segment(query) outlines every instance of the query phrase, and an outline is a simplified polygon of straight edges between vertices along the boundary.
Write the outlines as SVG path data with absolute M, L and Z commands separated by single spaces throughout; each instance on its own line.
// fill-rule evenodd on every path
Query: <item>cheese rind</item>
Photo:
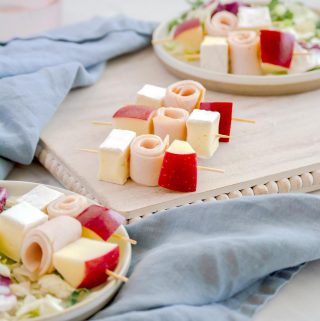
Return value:
M 201 45 L 200 58 L 200 63 L 201 67 L 207 70 L 217 72 L 224 73 L 228 73 L 229 57 L 228 50 L 229 52 L 229 47 L 226 38 L 218 37 L 208 37 L 207 35 Z
M 251 29 L 256 30 L 270 27 L 272 26 L 272 22 L 269 8 L 267 7 L 246 7 L 244 6 L 239 8 L 238 17 L 238 28 L 241 29 Z
M 44 223 L 48 220 L 48 216 L 41 211 L 37 208 L 25 202 L 22 202 L 3 212 L 0 216 L 0 252 L 17 262 L 20 261 L 20 252 L 23 240 L 27 232 L 36 227 Z
M 219 129 L 220 113 L 203 110 L 194 110 L 187 121 L 187 141 L 193 148 L 196 152 L 199 157 L 205 158 L 209 158 L 213 156 L 219 145 L 219 140 L 217 136 Z
M 117 129 L 113 129 L 109 135 L 104 142 L 100 145 L 99 150 L 99 167 L 98 176 L 99 180 L 105 181 L 117 184 L 123 185 L 127 180 L 129 176 L 129 168 L 130 146 L 133 140 L 136 136 L 135 132 L 126 130 Z
M 47 187 L 43 185 L 38 185 L 38 186 L 32 189 L 32 190 L 18 198 L 17 203 L 26 202 L 35 207 L 43 211 L 46 211 L 47 205 L 58 198 L 63 195 L 63 193 Z
M 159 108 L 159 107 L 163 106 L 163 101 L 166 94 L 166 88 L 164 88 L 152 85 L 146 84 L 139 90 L 137 94 L 136 103 L 137 105 L 141 105 Z

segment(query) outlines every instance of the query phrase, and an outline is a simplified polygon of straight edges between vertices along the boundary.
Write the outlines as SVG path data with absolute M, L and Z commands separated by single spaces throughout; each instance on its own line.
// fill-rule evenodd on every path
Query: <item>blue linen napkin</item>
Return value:
M 158 214 L 127 227 L 130 237 L 137 240 L 138 244 L 133 247 L 133 260 L 131 265 L 129 282 L 124 285 L 112 304 L 97 314 L 92 320 L 105 321 L 213 321 L 243 321 L 250 320 L 253 314 L 267 302 L 301 267 L 304 262 L 320 259 L 320 198 L 308 195 L 283 195 L 248 198 L 189 206 L 173 209 L 166 213 Z
M 69 26 L 27 39 L 14 39 L 8 43 L 0 44 L 0 179 L 4 178 L 12 166 L 7 160 L 24 164 L 31 164 L 42 128 L 46 125 L 68 93 L 73 88 L 91 85 L 97 81 L 103 70 L 106 61 L 126 53 L 135 51 L 145 47 L 150 43 L 152 33 L 155 23 L 143 22 L 121 15 L 108 18 L 96 18 L 90 21 Z

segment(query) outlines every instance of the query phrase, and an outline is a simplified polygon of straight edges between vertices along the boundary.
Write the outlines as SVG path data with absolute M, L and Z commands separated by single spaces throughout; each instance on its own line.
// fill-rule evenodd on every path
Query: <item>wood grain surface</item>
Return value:
M 312 171 L 320 168 L 320 111 L 319 104 L 320 90 L 297 95 L 278 97 L 257 97 L 235 96 L 209 91 L 205 100 L 234 102 L 234 116 L 254 119 L 258 122 L 254 125 L 234 122 L 232 126 L 232 141 L 228 144 L 221 144 L 217 152 L 211 160 L 205 161 L 200 160 L 199 165 L 213 166 L 225 169 L 225 174 L 199 172 L 197 193 L 187 194 L 178 193 L 159 188 L 153 188 L 140 186 L 131 181 L 123 186 L 97 181 L 98 155 L 78 151 L 79 148 L 97 148 L 109 133 L 111 128 L 91 125 L 92 120 L 110 120 L 114 112 L 124 104 L 134 102 L 136 93 L 145 83 L 166 86 L 178 79 L 171 75 L 158 61 L 150 48 L 138 53 L 117 59 L 109 63 L 101 80 L 93 87 L 73 91 L 66 99 L 49 125 L 41 135 L 41 145 L 53 154 L 66 169 L 93 195 L 102 203 L 123 213 L 129 218 L 140 214 L 178 205 L 213 196 L 234 191 L 275 180 Z

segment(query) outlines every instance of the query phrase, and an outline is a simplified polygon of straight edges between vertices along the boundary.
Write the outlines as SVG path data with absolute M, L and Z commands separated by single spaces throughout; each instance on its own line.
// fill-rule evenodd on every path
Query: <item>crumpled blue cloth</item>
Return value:
M 16 39 L 4 44 L 0 44 L 0 157 L 0 179 L 5 177 L 12 166 L 8 160 L 24 164 L 31 164 L 42 128 L 46 125 L 68 93 L 73 88 L 91 85 L 97 81 L 103 70 L 106 60 L 146 47 L 150 42 L 155 23 L 143 22 L 122 15 L 108 18 L 99 18 L 69 26 L 27 39 Z
M 248 198 L 181 207 L 164 213 L 154 215 L 127 227 L 130 237 L 137 240 L 138 244 L 133 247 L 133 260 L 131 265 L 129 282 L 124 285 L 112 304 L 94 316 L 92 320 L 107 321 L 246 321 L 251 319 L 254 313 L 266 303 L 301 267 L 304 262 L 320 259 L 320 198 L 314 195 L 294 195 L 271 196 Z

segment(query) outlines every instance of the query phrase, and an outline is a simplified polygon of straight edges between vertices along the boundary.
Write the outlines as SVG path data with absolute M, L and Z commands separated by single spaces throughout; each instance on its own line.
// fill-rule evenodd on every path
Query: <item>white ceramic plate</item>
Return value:
M 252 76 L 225 74 L 209 71 L 199 67 L 198 63 L 191 63 L 177 59 L 165 50 L 162 45 L 154 45 L 154 49 L 156 54 L 159 58 L 171 72 L 180 78 L 185 79 L 191 79 L 199 81 L 208 88 L 217 91 L 246 95 L 262 95 L 266 96 L 275 95 L 284 95 L 304 92 L 320 88 L 320 70 L 298 74 L 277 76 Z M 168 20 L 158 26 L 153 35 L 153 40 L 158 40 L 168 38 L 167 31 Z
M 61 313 L 43 317 L 28 319 L 34 321 L 80 321 L 85 320 L 97 312 L 107 304 L 113 297 L 121 285 L 121 282 L 110 279 L 106 285 L 91 293 L 85 300 L 65 310 Z M 38 184 L 26 182 L 6 181 L 0 181 L 0 186 L 5 187 L 8 191 L 11 197 L 18 197 L 26 193 L 38 185 Z M 131 260 L 131 245 L 126 242 L 113 240 L 118 243 L 120 248 L 120 261 L 115 271 L 117 273 L 124 276 L 128 271 Z M 126 237 L 129 237 L 126 230 L 122 225 L 119 229 L 119 233 Z M 72 192 L 54 187 L 47 186 L 66 194 L 72 194 Z

